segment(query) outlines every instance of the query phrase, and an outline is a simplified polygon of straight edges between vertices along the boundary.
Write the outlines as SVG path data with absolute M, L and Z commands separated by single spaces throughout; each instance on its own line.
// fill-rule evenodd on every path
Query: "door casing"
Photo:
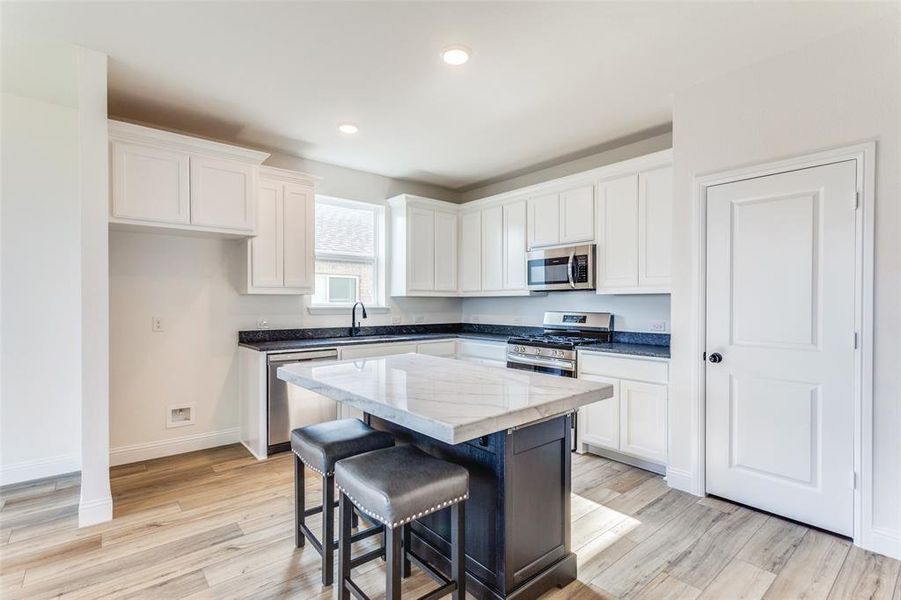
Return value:
M 694 263 L 698 277 L 693 300 L 697 309 L 695 339 L 691 342 L 694 353 L 692 374 L 692 415 L 696 462 L 690 476 L 689 491 L 697 495 L 706 495 L 706 362 L 702 357 L 706 343 L 706 241 L 707 189 L 713 186 L 851 160 L 857 161 L 857 197 L 855 255 L 855 329 L 858 333 L 858 345 L 855 353 L 854 414 L 854 469 L 856 481 L 854 492 L 853 539 L 856 545 L 885 554 L 889 553 L 873 530 L 872 515 L 873 485 L 873 328 L 875 169 L 876 141 L 870 141 L 853 145 L 826 150 L 792 158 L 695 177 L 693 181 L 694 210 L 696 231 Z

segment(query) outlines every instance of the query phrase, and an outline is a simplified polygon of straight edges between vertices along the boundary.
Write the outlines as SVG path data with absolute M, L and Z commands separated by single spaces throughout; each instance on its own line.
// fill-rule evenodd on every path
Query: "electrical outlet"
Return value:
M 416 315 L 415 318 L 415 323 L 418 324 L 423 324 L 425 319 L 424 320 L 424 316 L 420 315 Z
M 392 316 L 391 321 L 392 325 L 399 325 L 403 322 L 401 316 Z
M 514 325 L 522 325 L 522 318 L 520 317 L 514 317 L 513 321 Z
M 471 317 L 471 321 L 473 324 L 477 324 L 480 323 L 480 319 L 479 316 L 475 315 L 474 315 L 472 316 Z
M 267 320 L 263 319 L 261 319 L 257 321 L 257 329 L 266 330 L 264 329 L 269 329 L 270 326 Z
M 184 405 L 171 405 L 167 407 L 167 428 L 186 426 L 194 424 L 194 404 L 186 404 Z
M 164 330 L 162 318 L 154 316 L 152 319 L 152 332 L 163 332 Z
M 652 331 L 663 332 L 667 330 L 667 321 L 652 321 L 650 325 Z

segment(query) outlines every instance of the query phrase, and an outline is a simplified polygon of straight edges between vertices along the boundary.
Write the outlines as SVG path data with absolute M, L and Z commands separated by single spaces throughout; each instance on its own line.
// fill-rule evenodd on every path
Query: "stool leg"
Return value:
M 301 529 L 301 525 L 304 521 L 305 502 L 304 485 L 304 464 L 297 455 L 294 456 L 295 466 L 294 472 L 295 486 L 295 545 L 299 548 L 304 546 L 305 542 L 305 537 Z
M 334 576 L 334 541 L 335 537 L 334 526 L 334 517 L 335 513 L 334 504 L 334 475 L 323 477 L 322 485 L 323 487 L 322 494 L 323 507 L 322 514 L 322 537 L 321 542 L 323 550 L 322 557 L 322 577 L 323 585 L 328 586 L 332 584 Z
M 452 578 L 456 581 L 457 585 L 455 590 L 452 594 L 452 600 L 465 600 L 466 596 L 465 545 L 465 501 L 453 505 L 451 513 L 451 563 L 452 561 L 451 574 Z
M 408 557 L 408 554 L 411 550 L 411 538 L 410 525 L 409 523 L 402 526 L 403 530 L 402 536 L 403 536 L 402 542 L 403 546 L 403 565 L 402 578 L 408 578 L 411 574 L 411 562 Z
M 356 529 L 359 525 L 359 517 L 356 511 L 354 509 L 352 512 L 352 528 Z
M 355 513 L 353 506 L 345 494 L 340 493 L 339 498 L 339 530 L 338 579 L 338 600 L 350 600 L 350 593 L 345 581 L 351 577 L 351 543 L 352 517 Z
M 396 528 L 390 529 L 386 526 L 386 535 L 387 539 L 386 554 L 386 600 L 401 600 L 401 575 L 402 571 L 401 558 L 401 554 L 403 550 L 401 546 L 402 538 L 402 532 L 401 528 Z

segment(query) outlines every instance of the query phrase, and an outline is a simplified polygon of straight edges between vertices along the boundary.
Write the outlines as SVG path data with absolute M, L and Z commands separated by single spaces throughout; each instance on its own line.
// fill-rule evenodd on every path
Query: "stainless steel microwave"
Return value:
M 527 253 L 527 277 L 528 289 L 538 291 L 575 290 L 595 290 L 595 244 L 534 250 Z

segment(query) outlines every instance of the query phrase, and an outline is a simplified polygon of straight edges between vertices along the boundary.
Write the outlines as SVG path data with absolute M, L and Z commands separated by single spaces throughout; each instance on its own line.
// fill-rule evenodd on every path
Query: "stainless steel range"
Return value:
M 507 367 L 511 368 L 567 377 L 577 377 L 577 347 L 588 344 L 611 341 L 613 330 L 613 315 L 609 313 L 571 312 L 545 312 L 543 324 L 544 333 L 509 338 L 507 344 Z M 577 426 L 578 414 L 573 418 L 572 447 L 577 449 Z

